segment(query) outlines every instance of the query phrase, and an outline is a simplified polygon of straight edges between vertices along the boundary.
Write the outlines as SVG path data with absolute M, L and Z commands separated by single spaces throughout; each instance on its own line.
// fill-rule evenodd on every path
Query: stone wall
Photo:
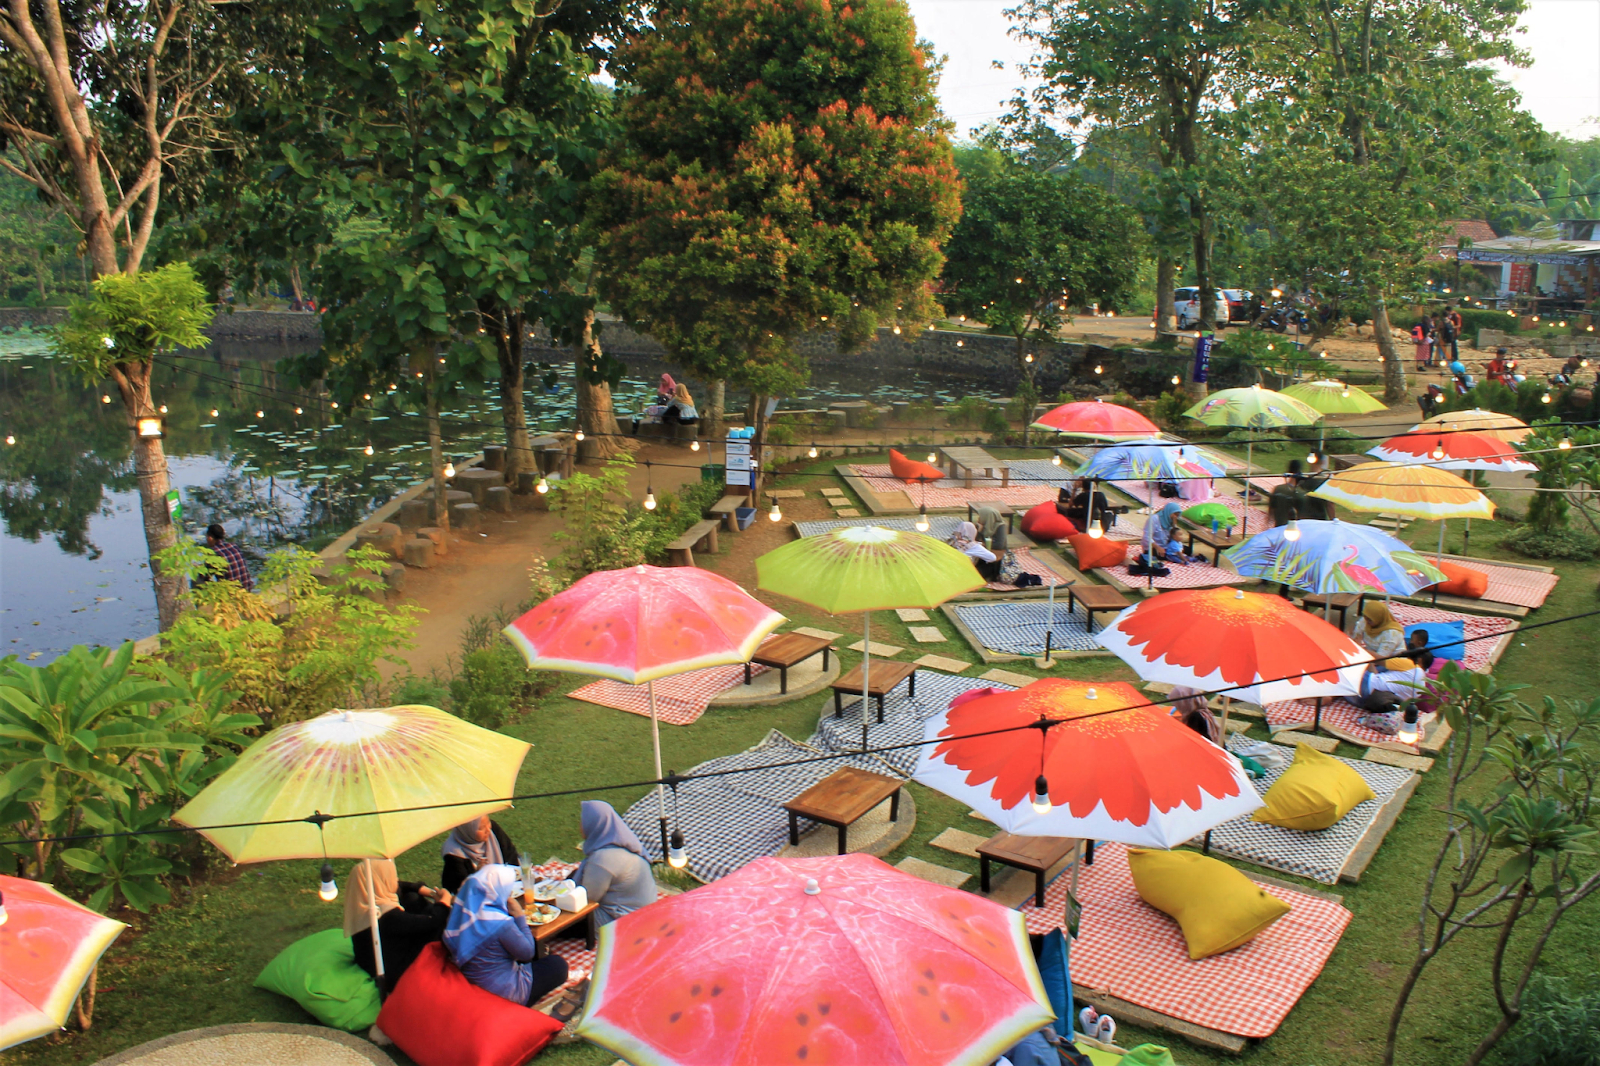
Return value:
M 319 316 L 313 313 L 245 310 L 224 311 L 215 316 L 207 332 L 212 339 L 319 343 L 321 339 Z M 65 318 L 64 308 L 0 308 L 0 328 L 48 327 L 60 324 Z
M 1533 334 L 1510 334 L 1499 330 L 1479 329 L 1476 346 L 1480 350 L 1492 351 L 1496 348 L 1520 349 L 1539 348 L 1553 357 L 1564 359 L 1574 354 L 1582 358 L 1600 357 L 1600 335 L 1562 336 L 1547 339 Z

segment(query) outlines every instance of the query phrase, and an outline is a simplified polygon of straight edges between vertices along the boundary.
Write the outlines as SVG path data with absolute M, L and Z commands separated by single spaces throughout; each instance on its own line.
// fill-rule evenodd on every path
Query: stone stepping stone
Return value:
M 901 621 L 906 623 L 927 621 L 929 618 L 927 612 L 921 609 L 909 608 L 895 609 L 895 611 Z
M 987 816 L 975 810 L 968 811 L 968 817 L 976 819 L 991 824 L 996 824 Z
M 970 874 L 928 862 L 915 857 L 907 857 L 896 864 L 896 869 L 928 881 L 951 888 L 959 888 L 971 878 Z
M 1276 733 L 1272 737 L 1272 743 L 1284 745 L 1292 747 L 1298 744 L 1305 744 L 1318 751 L 1330 754 L 1336 750 L 1339 742 L 1335 737 L 1289 731 Z M 1230 731 L 1233 724 L 1230 720 Z
M 913 638 L 920 643 L 941 643 L 948 640 L 938 627 L 912 626 L 909 630 Z
M 852 508 L 841 508 L 834 512 L 836 517 L 841 518 L 849 518 L 860 517 L 859 510 Z
M 798 627 L 792 631 L 799 634 L 829 640 L 836 640 L 843 636 L 843 633 L 833 632 L 811 627 Z
M 835 497 L 845 496 L 844 491 L 836 487 L 825 487 L 820 490 L 824 496 Z
M 777 499 L 790 499 L 803 498 L 805 494 L 804 490 L 798 489 L 783 489 L 770 491 L 764 494 Z
M 1246 733 L 1252 724 L 1248 722 L 1238 721 L 1230 717 L 1227 723 L 1227 731 L 1230 733 Z
M 1013 686 L 1020 688 L 1032 683 L 1036 679 L 1028 676 L 996 668 L 979 675 L 980 679 Z
M 871 642 L 870 647 L 871 655 L 875 657 L 891 658 L 901 653 L 904 649 L 900 647 L 884 644 L 877 642 Z M 848 646 L 849 650 L 863 652 L 866 646 L 864 642 L 860 641 Z
M 840 508 L 850 506 L 850 500 L 846 497 L 841 495 L 839 496 L 834 496 L 824 497 L 831 507 Z
M 952 827 L 944 830 L 930 841 L 931 845 L 956 854 L 975 859 L 979 857 L 976 848 L 989 838 L 966 832 Z
M 970 667 L 971 663 L 931 654 L 915 660 L 916 665 L 931 669 L 952 673 L 959 673 Z
M 1381 748 L 1370 748 L 1363 757 L 1363 761 L 1369 761 L 1380 764 L 1404 768 L 1423 773 L 1431 769 L 1435 760 L 1428 758 Z

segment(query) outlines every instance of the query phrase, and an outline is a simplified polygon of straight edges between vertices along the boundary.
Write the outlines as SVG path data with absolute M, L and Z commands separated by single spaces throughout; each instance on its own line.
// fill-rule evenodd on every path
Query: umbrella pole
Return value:
M 385 970 L 379 925 L 379 915 L 376 898 L 375 881 L 370 858 L 364 861 L 368 884 L 369 907 L 371 924 L 370 926 L 374 957 L 376 977 L 381 985 Z
M 1463 555 L 1468 555 L 1468 545 L 1470 537 L 1470 517 L 1465 520 L 1465 525 L 1463 537 Z
M 655 774 L 658 780 L 663 776 L 657 709 L 652 680 L 647 685 L 651 722 Z M 668 852 L 668 834 L 667 827 L 668 821 L 665 808 L 664 785 L 657 784 L 658 814 L 662 857 L 664 862 Z
M 1055 586 L 1053 582 L 1049 587 L 1048 594 L 1048 604 L 1047 625 L 1045 645 L 1045 661 L 1048 665 L 1051 660 L 1051 637 L 1053 633 L 1053 618 Z
M 869 728 L 870 696 L 870 609 L 864 612 L 864 635 L 863 644 L 861 712 L 862 716 L 862 752 L 865 753 L 869 747 L 868 732 Z
M 1442 556 L 1445 536 L 1446 520 L 1441 519 L 1439 537 L 1438 548 L 1436 552 L 1436 564 L 1442 561 Z M 1437 606 L 1438 586 L 1436 583 L 1432 589 L 1432 601 L 1433 605 Z
M 1227 695 L 1223 695 L 1224 705 L 1221 728 L 1221 737 L 1223 742 L 1223 746 L 1226 746 L 1227 740 L 1227 726 L 1231 701 L 1231 697 Z
M 1251 502 L 1252 487 L 1250 479 L 1253 468 L 1253 434 L 1247 440 L 1247 468 L 1244 475 L 1245 489 L 1245 502 L 1247 509 Z

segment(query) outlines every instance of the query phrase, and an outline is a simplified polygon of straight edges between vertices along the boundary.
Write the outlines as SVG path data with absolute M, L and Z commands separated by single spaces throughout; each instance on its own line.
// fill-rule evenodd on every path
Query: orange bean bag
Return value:
M 1488 585 L 1488 576 L 1483 571 L 1442 560 L 1435 560 L 1434 565 L 1446 575 L 1447 580 L 1431 587 L 1442 594 L 1478 600 L 1484 596 Z
M 889 449 L 889 464 L 892 474 L 901 480 L 914 483 L 931 483 L 942 478 L 944 474 L 939 468 L 910 458 L 896 450 Z
M 1118 565 L 1126 561 L 1127 547 L 1124 542 L 1105 538 L 1096 539 L 1086 534 L 1074 534 L 1067 538 L 1077 555 L 1079 569 L 1085 570 Z
M 1021 523 L 1022 532 L 1031 539 L 1037 541 L 1059 541 L 1079 532 L 1073 522 L 1058 511 L 1053 501 L 1046 501 L 1030 509 L 1022 516 Z

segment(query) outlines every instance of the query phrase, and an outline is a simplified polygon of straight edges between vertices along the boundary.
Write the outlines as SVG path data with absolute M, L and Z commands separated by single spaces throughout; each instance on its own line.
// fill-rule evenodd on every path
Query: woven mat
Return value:
M 1559 580 L 1557 574 L 1496 565 L 1480 562 L 1466 563 L 1450 560 L 1454 566 L 1484 573 L 1488 579 L 1488 586 L 1481 600 L 1531 608 L 1536 608 L 1542 605 Z M 1428 595 L 1424 589 L 1418 595 Z
M 1041 585 L 1037 587 L 1063 586 L 1069 581 L 1035 556 L 1029 548 L 1012 549 L 1018 564 L 1023 571 L 1040 577 Z M 992 591 L 1006 592 L 1015 591 L 1017 586 L 1001 582 L 988 582 L 986 588 Z
M 1133 886 L 1124 845 L 1106 842 L 1097 847 L 1094 863 L 1084 868 L 1078 894 L 1084 909 L 1078 937 L 1070 947 L 1073 982 L 1187 1022 L 1246 1037 L 1263 1038 L 1273 1033 L 1321 971 L 1353 916 L 1350 911 L 1331 901 L 1275 886 L 1261 886 L 1291 906 L 1291 911 L 1242 947 L 1201 960 L 1191 960 L 1180 928 L 1174 920 L 1144 903 Z M 1044 933 L 1060 925 L 1069 879 L 1059 876 L 1048 886 L 1044 908 L 1021 906 L 1030 933 Z
M 925 719 L 947 710 L 951 699 L 968 690 L 986 687 L 1009 691 L 1010 686 L 977 678 L 967 678 L 919 669 L 916 673 L 916 698 L 909 697 L 909 685 L 902 681 L 885 701 L 884 722 L 876 721 L 876 699 L 871 702 L 868 718 L 868 746 L 875 748 L 897 745 L 915 745 L 923 740 Z M 808 743 L 815 748 L 839 752 L 859 751 L 862 745 L 861 699 L 844 704 L 842 716 L 825 713 Z M 898 775 L 909 778 L 918 762 L 919 747 L 903 747 L 874 756 Z
M 665 724 L 684 726 L 691 724 L 703 714 L 712 699 L 725 690 L 744 683 L 744 665 L 737 664 L 691 671 L 655 681 L 655 697 L 658 721 Z M 607 679 L 584 686 L 570 693 L 572 698 L 650 717 L 648 686 L 627 684 Z M 767 667 L 757 664 L 750 667 L 752 678 L 768 671 Z
M 1391 601 L 1390 607 L 1393 617 L 1404 626 L 1424 622 L 1463 621 L 1465 638 L 1492 638 L 1518 627 L 1518 621 L 1504 618 L 1474 615 L 1418 605 Z M 1464 644 L 1462 664 L 1468 669 L 1482 673 L 1490 672 L 1493 665 L 1492 652 L 1497 641 L 1493 639 L 1480 639 Z
M 1241 583 L 1245 580 L 1236 572 L 1218 568 L 1202 561 L 1185 564 L 1167 564 L 1170 573 L 1166 576 L 1149 577 L 1130 573 L 1126 563 L 1111 567 L 1099 568 L 1102 572 L 1110 575 L 1127 587 L 1152 587 L 1160 589 L 1202 588 Z
M 1069 613 L 1065 602 L 1056 603 L 1053 613 L 1047 603 L 1030 601 L 991 604 L 957 605 L 954 612 L 985 648 L 997 652 L 1024 655 L 1043 655 L 1046 630 L 1051 632 L 1051 646 L 1053 650 L 1092 651 L 1102 649 L 1099 641 L 1085 629 L 1085 620 L 1081 612 Z M 1107 617 L 1103 614 L 1094 626 L 1097 631 Z
M 1217 503 L 1228 508 L 1243 525 L 1246 536 L 1271 528 L 1270 514 L 1258 506 L 1248 507 L 1242 498 L 1232 494 L 1218 494 L 1205 503 Z M 1163 499 L 1149 482 L 1115 482 L 1118 489 L 1150 506 L 1159 506 L 1168 502 L 1177 502 L 1184 509 L 1201 504 L 1182 500 Z
M 1002 487 L 999 480 L 974 476 L 972 489 L 964 488 L 962 479 L 945 478 L 927 483 L 905 481 L 893 476 L 887 464 L 850 465 L 851 472 L 863 479 L 871 490 L 878 493 L 905 492 L 914 504 L 943 509 L 962 507 L 969 503 L 992 501 L 1025 507 L 1056 498 L 1057 486 L 1031 478 L 1012 478 L 1009 485 Z
M 1225 823 L 1211 830 L 1211 852 L 1328 884 L 1336 883 L 1347 861 L 1371 829 L 1376 818 L 1393 794 L 1415 775 L 1411 771 L 1370 762 L 1339 759 L 1361 776 L 1373 790 L 1377 798 L 1360 803 L 1335 825 L 1313 833 L 1252 821 L 1248 815 Z M 1282 769 L 1266 771 L 1264 778 L 1251 782 L 1261 796 L 1289 769 L 1287 763 Z M 1231 735 L 1228 746 L 1233 752 L 1258 742 Z M 1289 746 L 1275 745 L 1291 760 L 1295 751 Z M 1199 847 L 1199 838 L 1189 843 Z
M 1419 744 L 1402 744 L 1395 735 L 1374 729 L 1361 723 L 1359 708 L 1342 698 L 1326 698 L 1320 720 L 1322 730 L 1352 744 L 1377 746 L 1414 755 L 1424 754 Z M 1270 730 L 1275 733 L 1286 730 L 1308 728 L 1317 722 L 1315 700 L 1292 700 L 1269 704 L 1263 710 Z M 1429 729 L 1436 716 L 1429 714 L 1422 718 L 1423 729 Z

